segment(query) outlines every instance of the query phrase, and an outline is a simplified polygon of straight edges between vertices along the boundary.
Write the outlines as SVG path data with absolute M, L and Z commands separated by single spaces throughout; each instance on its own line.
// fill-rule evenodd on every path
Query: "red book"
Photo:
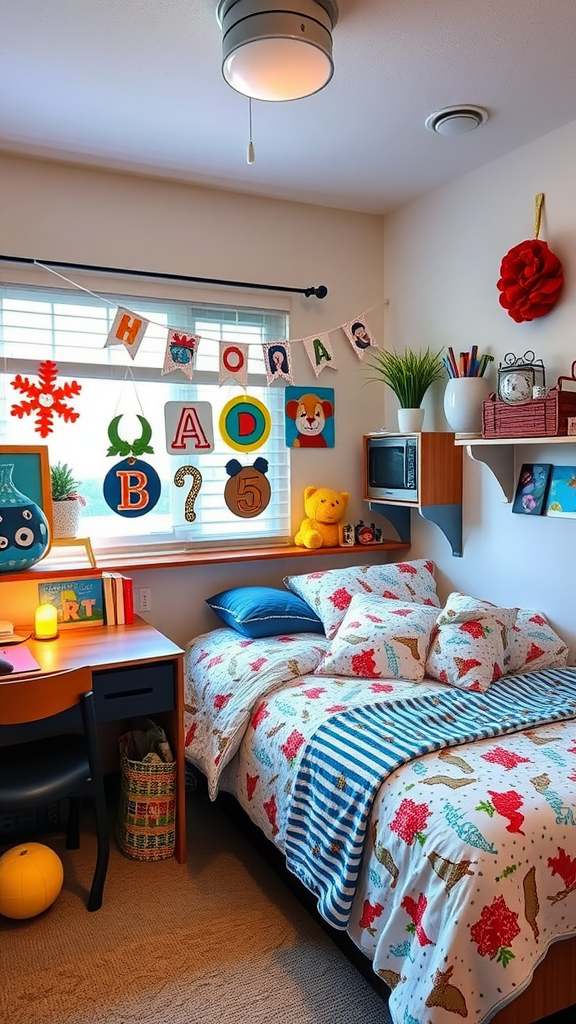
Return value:
M 134 620 L 134 609 L 133 586 L 132 578 L 122 577 L 124 605 L 124 615 L 126 624 L 133 624 Z

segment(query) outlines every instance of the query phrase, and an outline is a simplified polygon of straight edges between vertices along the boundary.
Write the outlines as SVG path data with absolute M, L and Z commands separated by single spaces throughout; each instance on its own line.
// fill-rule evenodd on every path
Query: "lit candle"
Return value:
M 37 607 L 35 614 L 35 629 L 34 638 L 37 640 L 52 640 L 58 636 L 57 610 L 55 606 L 49 603 L 44 603 Z

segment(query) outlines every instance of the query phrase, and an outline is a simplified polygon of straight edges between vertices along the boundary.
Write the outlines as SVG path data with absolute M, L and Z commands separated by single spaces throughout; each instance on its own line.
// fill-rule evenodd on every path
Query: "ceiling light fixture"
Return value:
M 429 130 L 445 136 L 453 136 L 465 134 L 475 129 L 486 122 L 488 118 L 488 113 L 484 108 L 473 105 L 455 105 L 438 110 L 426 118 L 425 127 Z
M 282 0 L 274 4 L 267 0 L 219 0 L 216 16 L 223 33 L 222 47 L 223 55 L 222 72 L 225 80 L 233 89 L 253 99 L 271 101 L 285 101 L 299 99 L 313 94 L 325 87 L 332 77 L 334 68 L 332 56 L 332 30 L 338 21 L 338 9 L 335 0 Z

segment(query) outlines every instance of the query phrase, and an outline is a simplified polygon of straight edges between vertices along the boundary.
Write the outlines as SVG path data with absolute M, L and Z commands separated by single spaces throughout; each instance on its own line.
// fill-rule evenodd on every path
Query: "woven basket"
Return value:
M 176 787 L 176 762 L 157 763 L 135 760 L 121 755 L 121 786 L 120 801 L 116 826 L 116 839 L 123 854 L 132 860 L 153 861 L 168 859 L 173 855 L 175 847 Z M 120 753 L 127 748 L 127 736 L 120 737 Z

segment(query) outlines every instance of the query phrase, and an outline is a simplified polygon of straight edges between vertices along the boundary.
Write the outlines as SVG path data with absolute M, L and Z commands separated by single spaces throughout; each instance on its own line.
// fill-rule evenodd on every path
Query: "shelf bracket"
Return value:
M 411 533 L 410 508 L 405 506 L 393 505 L 377 502 L 369 501 L 368 505 L 371 512 L 382 516 L 388 520 L 397 532 L 401 541 L 408 544 L 411 544 Z
M 443 532 L 451 546 L 453 556 L 462 557 L 462 504 L 450 504 L 452 505 L 421 506 L 417 508 L 422 518 L 435 524 Z M 402 542 L 411 544 L 411 507 L 368 501 L 370 511 L 386 518 L 396 530 Z
M 451 504 L 450 505 L 420 506 L 418 510 L 425 520 L 435 523 L 444 534 L 449 542 L 454 557 L 462 557 L 463 542 L 462 537 L 462 504 Z
M 503 501 L 511 502 L 514 495 L 514 447 L 503 445 L 481 445 L 475 446 L 471 444 L 466 446 L 468 456 L 473 460 L 485 464 L 493 474 L 503 493 Z

